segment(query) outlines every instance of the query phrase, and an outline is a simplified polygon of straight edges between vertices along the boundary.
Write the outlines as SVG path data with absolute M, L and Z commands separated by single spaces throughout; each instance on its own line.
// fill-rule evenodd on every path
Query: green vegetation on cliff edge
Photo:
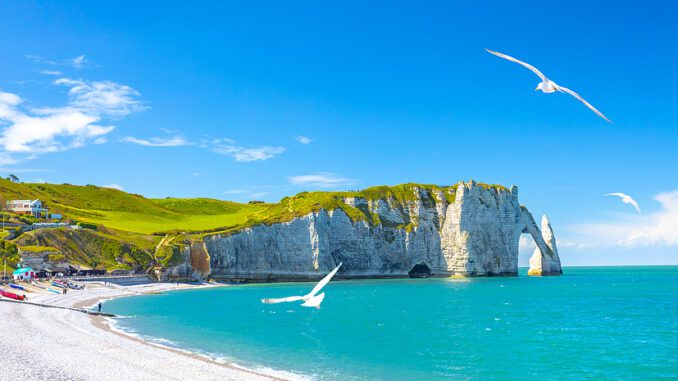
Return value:
M 19 247 L 40 245 L 54 247 L 60 250 L 68 260 L 90 267 L 121 268 L 139 269 L 155 265 L 167 266 L 176 262 L 179 256 L 177 248 L 189 244 L 194 235 L 236 231 L 249 226 L 285 222 L 321 209 L 329 210 L 342 209 L 353 221 L 366 221 L 372 225 L 381 223 L 379 217 L 363 205 L 350 206 L 347 199 L 358 198 L 370 201 L 386 200 L 399 209 L 418 199 L 417 189 L 427 189 L 430 197 L 420 200 L 425 203 L 436 203 L 433 194 L 440 194 L 449 203 L 453 203 L 458 185 L 444 186 L 411 183 L 392 186 L 377 186 L 354 192 L 304 192 L 283 199 L 277 203 L 245 204 L 206 198 L 182 199 L 178 198 L 150 199 L 114 189 L 88 185 L 16 183 L 0 178 L 0 194 L 6 199 L 41 199 L 51 213 L 60 213 L 67 219 L 98 226 L 97 230 L 44 229 L 26 233 L 13 240 Z M 506 187 L 479 183 L 484 188 L 507 191 Z M 409 221 L 403 228 L 411 230 L 416 221 Z

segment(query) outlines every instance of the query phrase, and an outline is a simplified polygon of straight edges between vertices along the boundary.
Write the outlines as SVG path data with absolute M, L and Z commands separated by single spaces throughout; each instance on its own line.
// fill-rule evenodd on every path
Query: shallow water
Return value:
M 211 289 L 180 291 L 118 299 L 104 303 L 104 311 L 131 317 L 116 320 L 119 327 L 146 337 L 161 339 L 163 344 L 205 353 L 247 366 L 262 366 L 304 374 L 316 379 L 381 379 L 414 380 L 456 379 L 497 380 L 537 377 L 544 379 L 678 379 L 678 266 L 660 267 L 618 267 L 566 268 L 564 276 L 539 278 L 522 276 L 513 278 L 438 279 L 334 281 L 324 289 L 327 295 L 320 310 L 300 307 L 298 303 L 267 305 L 260 303 L 261 298 L 304 294 L 313 287 L 310 283 L 247 285 Z

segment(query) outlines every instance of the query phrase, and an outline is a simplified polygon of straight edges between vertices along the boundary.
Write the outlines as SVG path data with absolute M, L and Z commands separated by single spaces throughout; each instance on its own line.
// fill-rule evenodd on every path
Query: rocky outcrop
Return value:
M 554 234 L 547 216 L 543 215 L 541 223 L 541 231 L 543 239 L 550 251 L 550 255 L 546 254 L 538 247 L 535 250 L 530 260 L 530 267 L 527 275 L 538 276 L 561 275 L 562 271 Z
M 343 265 L 338 275 L 345 278 L 404 277 L 417 265 L 425 265 L 433 276 L 498 276 L 517 275 L 519 242 L 520 234 L 527 233 L 533 237 L 542 256 L 542 263 L 548 263 L 548 274 L 554 274 L 561 269 L 553 235 L 548 224 L 548 232 L 543 235 L 529 211 L 518 202 L 518 187 L 507 188 L 483 185 L 470 181 L 450 188 L 412 187 L 413 198 L 407 200 L 388 198 L 369 199 L 358 197 L 346 197 L 342 202 L 372 217 L 361 220 L 351 219 L 342 208 L 331 210 L 322 209 L 283 223 L 260 224 L 227 234 L 216 234 L 203 237 L 210 270 L 200 269 L 201 274 L 210 273 L 212 278 L 235 281 L 269 281 L 317 279 L 343 261 Z

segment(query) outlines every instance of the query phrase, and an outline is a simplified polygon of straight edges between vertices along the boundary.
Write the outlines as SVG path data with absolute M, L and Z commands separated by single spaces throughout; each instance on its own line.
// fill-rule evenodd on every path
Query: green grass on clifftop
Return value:
M 236 229 L 261 223 L 285 222 L 313 211 L 342 209 L 352 220 L 365 220 L 373 224 L 378 223 L 378 216 L 371 214 L 365 207 L 352 207 L 344 201 L 351 197 L 375 201 L 381 199 L 390 200 L 402 205 L 415 200 L 417 196 L 415 189 L 427 189 L 431 194 L 440 192 L 447 202 L 454 202 L 457 185 L 443 186 L 410 183 L 393 186 L 377 186 L 354 192 L 303 192 L 293 196 L 283 198 L 279 203 L 267 204 L 245 204 L 206 198 L 181 199 L 177 198 L 151 199 L 117 190 L 89 185 L 15 183 L 0 178 L 0 193 L 7 199 L 40 199 L 52 213 L 60 213 L 70 219 L 104 226 L 111 229 L 142 234 L 195 233 Z M 487 189 L 506 190 L 503 186 L 478 183 Z M 422 202 L 436 202 L 432 197 Z

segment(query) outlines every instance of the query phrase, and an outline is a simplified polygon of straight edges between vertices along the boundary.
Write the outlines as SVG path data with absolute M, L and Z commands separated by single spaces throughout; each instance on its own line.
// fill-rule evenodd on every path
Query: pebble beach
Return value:
M 230 364 L 220 363 L 199 355 L 181 351 L 147 342 L 112 329 L 107 317 L 95 316 L 71 309 L 43 307 L 37 304 L 74 308 L 89 308 L 103 300 L 127 296 L 200 286 L 169 283 L 161 283 L 131 286 L 122 286 L 95 283 L 88 284 L 84 290 L 70 290 L 67 295 L 36 292 L 25 293 L 29 299 L 25 302 L 13 302 L 0 297 L 0 315 L 2 322 L 0 333 L 0 347 L 3 353 L 3 364 L 0 368 L 0 379 L 69 380 L 268 380 L 280 378 L 255 372 Z

